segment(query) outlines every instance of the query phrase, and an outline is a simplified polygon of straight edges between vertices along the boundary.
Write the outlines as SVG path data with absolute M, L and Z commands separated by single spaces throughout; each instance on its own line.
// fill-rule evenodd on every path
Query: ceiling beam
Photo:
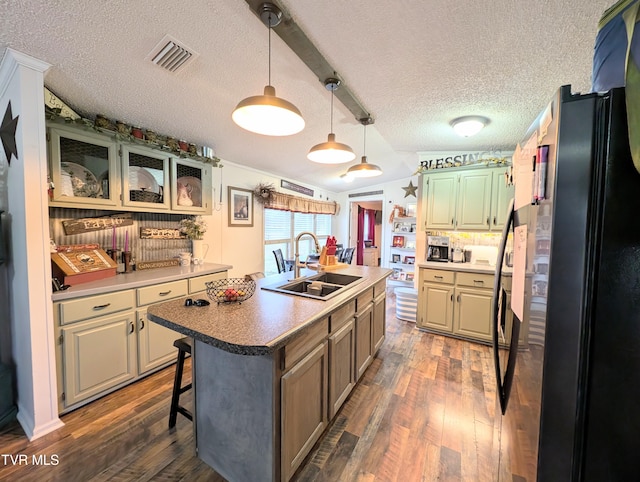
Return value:
M 365 108 L 339 75 L 295 22 L 285 7 L 277 0 L 269 1 L 282 11 L 282 18 L 280 23 L 272 29 L 307 66 L 324 86 L 327 78 L 338 78 L 341 82 L 340 88 L 333 93 L 347 108 L 359 123 L 362 118 L 370 117 L 371 113 Z M 259 18 L 259 7 L 266 1 L 262 0 L 245 0 L 254 14 Z

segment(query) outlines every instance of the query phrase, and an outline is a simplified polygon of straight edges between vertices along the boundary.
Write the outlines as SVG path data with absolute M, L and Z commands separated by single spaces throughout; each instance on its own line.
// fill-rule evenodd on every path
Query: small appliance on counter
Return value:
M 449 258 L 450 240 L 448 236 L 428 236 L 427 245 L 427 261 L 433 261 L 448 262 Z

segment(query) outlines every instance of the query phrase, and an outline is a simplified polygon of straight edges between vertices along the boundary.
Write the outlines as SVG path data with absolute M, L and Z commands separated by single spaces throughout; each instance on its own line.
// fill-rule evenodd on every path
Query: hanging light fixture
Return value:
M 470 137 L 476 134 L 489 123 L 489 119 L 481 116 L 464 116 L 452 120 L 450 124 L 457 134 L 464 137 Z
M 355 159 L 355 154 L 350 146 L 335 141 L 335 135 L 333 132 L 333 103 L 334 93 L 341 83 L 337 78 L 329 78 L 325 80 L 325 87 L 331 91 L 331 128 L 327 141 L 316 145 L 311 148 L 307 156 L 309 160 L 319 163 L 330 164 L 338 164 L 348 162 Z
M 296 106 L 286 100 L 276 96 L 275 88 L 271 84 L 271 29 L 281 23 L 282 11 L 272 3 L 263 3 L 259 8 L 260 17 L 269 29 L 269 83 L 264 89 L 264 94 L 246 98 L 238 104 L 232 114 L 232 118 L 237 125 L 251 132 L 271 136 L 285 136 L 298 133 L 304 128 L 305 122 L 300 112 Z
M 363 155 L 360 163 L 350 167 L 347 171 L 347 176 L 351 176 L 355 178 L 375 177 L 381 175 L 382 171 L 379 166 L 367 163 L 366 150 L 366 126 L 374 122 L 371 117 L 366 117 L 359 120 L 364 127 L 364 138 Z

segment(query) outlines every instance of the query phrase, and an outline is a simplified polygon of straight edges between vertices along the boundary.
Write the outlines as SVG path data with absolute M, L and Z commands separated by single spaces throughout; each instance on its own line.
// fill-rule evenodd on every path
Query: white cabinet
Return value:
M 506 184 L 505 172 L 507 168 L 476 168 L 472 169 L 437 173 L 424 176 L 423 183 L 424 228 L 428 230 L 445 231 L 457 230 L 466 231 L 482 231 L 501 230 L 505 220 L 509 201 L 513 195 L 513 186 Z

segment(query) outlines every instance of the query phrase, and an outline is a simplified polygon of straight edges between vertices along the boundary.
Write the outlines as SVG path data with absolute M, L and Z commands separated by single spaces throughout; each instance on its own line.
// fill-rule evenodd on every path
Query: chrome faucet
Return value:
M 314 233 L 308 232 L 301 232 L 296 236 L 295 241 L 295 249 L 294 272 L 294 277 L 299 279 L 300 275 L 300 269 L 301 265 L 299 263 L 299 241 L 302 236 L 307 235 L 311 236 L 315 243 L 316 249 L 319 254 L 320 250 L 320 246 L 317 238 Z M 306 266 L 306 263 L 303 264 Z

